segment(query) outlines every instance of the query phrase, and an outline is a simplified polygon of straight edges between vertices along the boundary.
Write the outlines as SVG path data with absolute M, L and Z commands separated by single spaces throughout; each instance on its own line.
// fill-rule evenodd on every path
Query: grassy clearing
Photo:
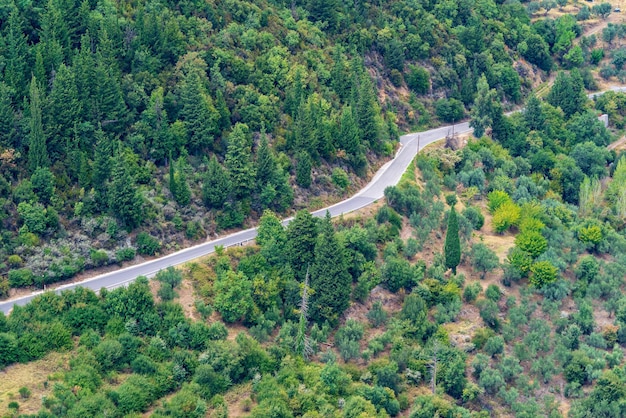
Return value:
M 72 356 L 72 352 L 52 352 L 43 359 L 25 364 L 16 364 L 11 366 L 0 372 L 0 416 L 10 416 L 10 412 L 8 407 L 9 403 L 14 401 L 19 403 L 19 414 L 34 414 L 39 411 L 42 405 L 42 398 L 50 394 L 54 384 L 51 380 L 68 370 L 69 370 L 69 360 Z M 21 387 L 25 387 L 30 390 L 31 394 L 28 399 L 22 399 L 19 392 Z

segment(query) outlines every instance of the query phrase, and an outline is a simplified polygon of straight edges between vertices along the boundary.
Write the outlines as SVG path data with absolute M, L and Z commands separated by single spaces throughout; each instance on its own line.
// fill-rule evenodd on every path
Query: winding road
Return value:
M 317 217 L 324 217 L 327 210 L 334 217 L 358 210 L 374 202 L 383 197 L 385 188 L 397 184 L 418 151 L 418 143 L 421 150 L 427 145 L 445 138 L 452 130 L 452 126 L 443 126 L 429 131 L 408 134 L 400 137 L 400 147 L 394 159 L 383 165 L 367 185 L 352 197 L 326 208 L 311 213 Z M 125 285 L 132 281 L 139 276 L 152 277 L 159 271 L 168 267 L 182 264 L 214 252 L 216 246 L 228 247 L 245 243 L 255 238 L 257 233 L 256 228 L 241 231 L 170 254 L 163 257 L 90 278 L 83 281 L 60 286 L 54 289 L 55 292 L 82 287 L 97 291 L 103 288 L 111 289 Z M 4 314 L 8 314 L 12 309 L 14 305 L 24 305 L 44 291 L 38 291 L 28 295 L 1 302 L 0 309 Z M 454 132 L 459 134 L 471 131 L 468 121 L 454 126 Z M 283 220 L 284 225 L 288 224 L 292 218 Z
M 418 144 L 420 149 L 432 143 L 443 139 L 452 132 L 453 127 L 449 125 L 422 132 L 408 134 L 400 137 L 400 147 L 394 159 L 383 165 L 367 185 L 352 197 L 326 208 L 311 213 L 317 217 L 324 217 L 327 210 L 334 217 L 355 211 L 368 205 L 383 197 L 385 188 L 397 184 L 418 151 Z M 83 281 L 60 286 L 54 289 L 55 292 L 78 287 L 84 287 L 97 291 L 103 288 L 111 289 L 125 285 L 132 281 L 139 276 L 152 277 L 159 271 L 168 267 L 182 264 L 214 252 L 216 246 L 228 247 L 245 243 L 254 239 L 257 233 L 256 228 L 250 228 L 167 255 L 163 257 L 90 278 Z M 15 305 L 24 305 L 44 291 L 38 291 L 28 295 L 8 300 L 0 303 L 0 311 L 7 315 Z M 472 131 L 467 122 L 454 125 L 454 133 L 459 134 L 467 133 Z M 620 86 L 610 87 L 608 91 L 625 92 L 626 87 Z M 587 95 L 591 100 L 607 91 Z M 288 224 L 292 218 L 283 220 L 284 225 Z

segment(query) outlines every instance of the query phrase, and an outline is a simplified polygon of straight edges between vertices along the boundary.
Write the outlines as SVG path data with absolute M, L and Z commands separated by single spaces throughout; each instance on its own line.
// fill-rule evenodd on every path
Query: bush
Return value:
M 30 286 L 34 284 L 34 278 L 35 278 L 33 273 L 30 269 L 26 268 L 21 268 L 23 269 L 10 270 L 8 274 L 9 285 L 12 287 L 23 287 Z
M 332 170 L 332 180 L 333 184 L 343 190 L 347 188 L 349 186 L 350 182 L 348 175 L 344 170 L 338 167 Z
M 484 346 L 485 352 L 492 357 L 497 354 L 501 354 L 504 349 L 504 341 L 503 337 L 498 335 L 490 338 L 487 340 Z
M 90 252 L 90 257 L 92 261 L 95 266 L 102 266 L 108 263 L 109 259 L 108 254 L 103 250 L 97 250 L 91 249 Z
M 142 255 L 155 255 L 160 249 L 161 245 L 159 241 L 155 238 L 145 232 L 140 232 L 137 236 L 136 240 L 137 252 Z
M 511 227 L 517 225 L 520 219 L 521 215 L 521 208 L 517 205 L 511 201 L 509 201 L 504 203 L 495 210 L 492 220 L 493 228 L 499 233 L 503 233 Z
M 18 255 L 13 254 L 15 255 L 10 255 L 7 259 L 7 265 L 11 268 L 18 268 L 22 266 L 23 262 L 22 258 Z
M 507 202 L 511 202 L 511 198 L 506 192 L 499 190 L 494 190 L 487 195 L 488 200 L 488 208 L 490 213 L 494 214 L 497 209 Z
M 362 324 L 354 320 L 347 320 L 345 326 L 338 330 L 335 336 L 335 340 L 339 349 L 339 353 L 345 362 L 351 359 L 358 358 L 360 353 L 360 346 L 359 342 L 362 338 L 364 333 L 364 328 Z
M 462 214 L 465 218 L 469 220 L 474 230 L 479 230 L 483 227 L 484 223 L 484 217 L 479 209 L 472 206 L 468 206 L 463 210 Z
M 552 282 L 556 281 L 558 269 L 548 261 L 538 261 L 532 265 L 531 269 L 532 275 L 530 278 L 530 283 L 536 287 L 541 288 L 545 285 Z
M 463 299 L 468 303 L 475 301 L 477 297 L 480 293 L 482 291 L 482 287 L 480 283 L 476 282 L 477 283 L 473 283 L 466 286 L 463 293 Z
M 525 231 L 517 235 L 515 239 L 515 244 L 523 251 L 531 255 L 532 258 L 536 258 L 540 255 L 546 250 L 548 245 L 547 241 L 540 232 L 532 230 L 525 230 Z
M 31 394 L 31 391 L 26 387 L 21 387 L 19 390 L 20 397 L 23 399 L 27 399 L 30 398 Z
M 485 296 L 489 299 L 495 302 L 499 301 L 502 295 L 502 291 L 501 290 L 498 286 L 494 284 L 490 284 L 485 292 Z
M 388 316 L 387 312 L 383 309 L 381 301 L 376 301 L 371 310 L 367 314 L 368 320 L 373 327 L 378 327 L 384 324 L 387 320 Z
M 116 253 L 116 260 L 120 263 L 125 261 L 129 261 L 135 258 L 136 254 L 136 250 L 134 248 L 130 247 L 120 248 Z
M 470 253 L 470 261 L 473 268 L 481 273 L 481 279 L 484 279 L 485 275 L 499 266 L 499 259 L 495 252 L 493 251 L 484 244 L 480 243 L 477 243 L 472 246 Z

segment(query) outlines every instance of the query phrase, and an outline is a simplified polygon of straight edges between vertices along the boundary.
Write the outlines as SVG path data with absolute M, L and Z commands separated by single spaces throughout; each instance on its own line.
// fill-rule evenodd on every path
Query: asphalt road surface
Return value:
M 442 139 L 452 132 L 452 126 L 446 126 L 423 132 L 405 135 L 400 138 L 400 147 L 394 159 L 385 164 L 375 175 L 370 183 L 353 196 L 343 201 L 326 208 L 313 212 L 315 217 L 323 217 L 328 210 L 333 217 L 355 211 L 364 207 L 383 197 L 385 188 L 397 184 L 418 151 L 418 141 L 420 149 L 431 143 Z M 103 288 L 111 289 L 126 285 L 139 276 L 153 277 L 159 270 L 185 263 L 200 257 L 214 252 L 216 246 L 230 247 L 243 244 L 254 239 L 256 235 L 256 228 L 251 228 L 173 253 L 157 259 L 111 272 L 82 281 L 61 286 L 53 290 L 57 292 L 78 287 L 84 287 L 97 291 Z M 44 291 L 38 291 L 28 295 L 13 299 L 0 303 L 0 310 L 6 314 L 10 312 L 14 305 L 24 305 Z M 463 133 L 471 131 L 469 122 L 454 125 L 454 133 Z M 287 225 L 292 218 L 284 219 L 283 224 Z

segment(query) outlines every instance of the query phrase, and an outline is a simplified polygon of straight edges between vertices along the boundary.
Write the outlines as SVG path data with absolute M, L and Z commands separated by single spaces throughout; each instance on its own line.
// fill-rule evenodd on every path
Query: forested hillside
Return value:
M 34 0 L 3 2 L 0 8 L 0 216 L 2 223 L 0 262 L 0 296 L 7 296 L 10 287 L 39 286 L 69 278 L 84 270 L 170 251 L 223 230 L 254 222 L 266 208 L 284 214 L 295 209 L 320 206 L 358 188 L 379 164 L 392 154 L 399 131 L 458 121 L 473 107 L 479 78 L 483 76 L 505 108 L 521 102 L 526 92 L 558 66 L 572 68 L 598 61 L 591 42 L 574 43 L 587 19 L 607 16 L 594 8 L 576 19 L 569 15 L 530 21 L 536 5 L 486 0 L 434 1 L 339 2 L 335 0 L 289 1 L 189 1 Z M 594 83 L 587 69 L 580 74 L 587 88 Z M 550 1 L 540 3 L 552 10 Z
M 608 112 L 611 126 L 622 125 L 626 114 L 626 93 L 608 93 L 594 102 L 586 98 L 579 72 L 558 73 L 545 101 L 531 94 L 521 112 L 505 116 L 497 93 L 482 76 L 471 115 L 476 134 L 489 131 L 489 135 L 457 142 L 458 150 L 439 143 L 419 154 L 398 185 L 385 190 L 385 200 L 367 211 L 332 222 L 329 216 L 318 221 L 303 209 L 285 229 L 277 215 L 267 209 L 260 218 L 256 245 L 216 250 L 216 254 L 178 269 L 163 270 L 151 281 L 141 277 L 128 286 L 96 294 L 86 289 L 44 294 L 25 307 L 16 307 L 9 317 L 0 316 L 0 362 L 5 378 L 0 381 L 0 415 L 31 417 L 138 416 L 215 417 L 238 416 L 268 417 L 485 417 L 617 417 L 626 415 L 626 370 L 623 347 L 626 343 L 626 160 L 622 152 L 605 148 L 616 136 L 597 119 L 596 110 Z

